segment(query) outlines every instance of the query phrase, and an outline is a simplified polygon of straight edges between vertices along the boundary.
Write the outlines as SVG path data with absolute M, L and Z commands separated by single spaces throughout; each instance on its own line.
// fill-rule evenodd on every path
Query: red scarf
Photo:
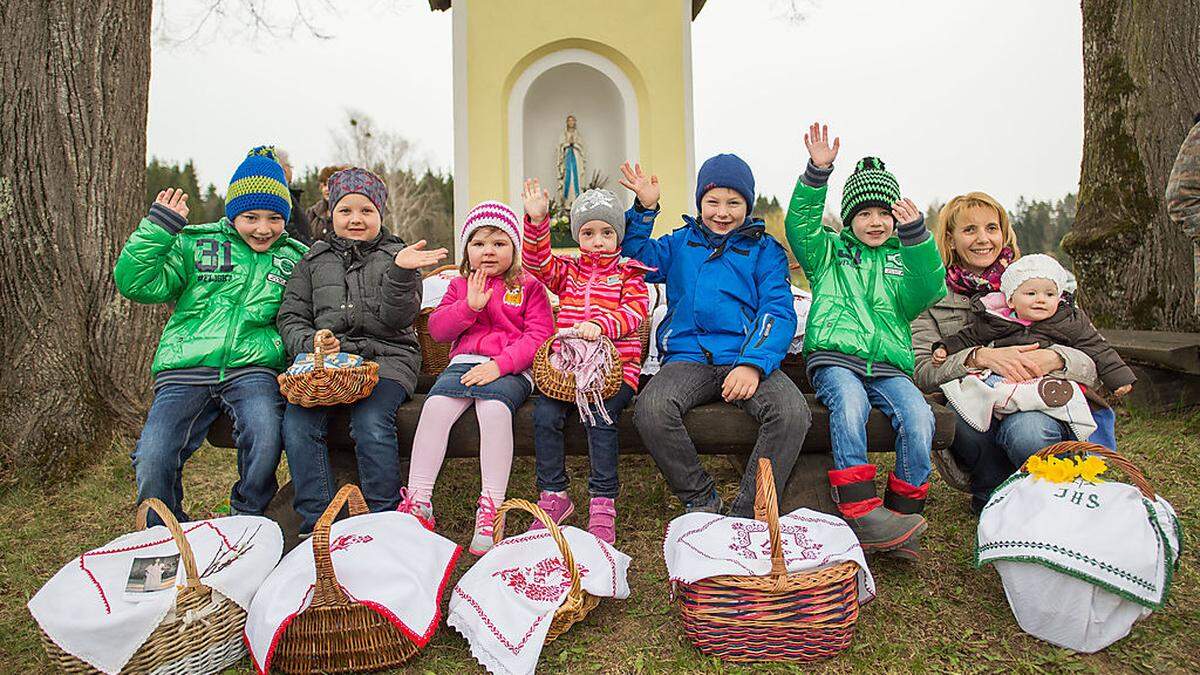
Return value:
M 978 294 L 999 291 L 1002 274 L 1015 257 L 1013 250 L 1009 247 L 1005 246 L 995 261 L 981 273 L 969 271 L 957 264 L 948 265 L 946 276 L 947 286 L 952 290 L 963 295 L 970 297 Z

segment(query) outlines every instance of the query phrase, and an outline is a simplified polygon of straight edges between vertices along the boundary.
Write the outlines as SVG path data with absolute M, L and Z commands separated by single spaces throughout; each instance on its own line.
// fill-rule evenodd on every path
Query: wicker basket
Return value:
M 430 307 L 421 310 L 413 324 L 417 335 L 422 357 L 421 374 L 435 377 L 448 367 L 450 359 L 451 344 L 435 341 L 430 334 L 428 328 L 428 319 L 436 308 Z M 424 275 L 425 280 L 446 271 L 457 269 L 455 265 L 448 264 L 437 268 Z
M 342 487 L 315 525 L 311 538 L 316 568 L 316 585 L 311 605 L 294 618 L 281 637 L 273 655 L 272 668 L 285 673 L 334 673 L 371 671 L 399 666 L 416 654 L 420 649 L 377 611 L 351 601 L 341 589 L 332 565 L 329 548 L 330 527 L 345 503 L 351 516 L 367 513 L 368 509 L 359 488 L 352 484 Z
M 677 586 L 685 634 L 701 652 L 729 661 L 815 661 L 836 655 L 850 646 L 858 613 L 858 564 L 849 561 L 799 573 L 788 573 L 783 556 L 775 485 L 769 459 L 759 459 L 754 517 L 767 524 L 770 539 L 772 570 L 768 576 L 724 575 Z
M 278 377 L 281 392 L 290 403 L 306 407 L 330 406 L 353 403 L 369 396 L 378 382 L 379 363 L 364 360 L 361 366 L 342 368 L 326 368 L 321 343 L 314 338 L 313 367 L 309 372 L 294 374 L 282 373 Z
M 584 591 L 581 586 L 579 571 L 569 546 L 558 525 L 537 505 L 528 501 L 519 499 L 511 499 L 506 501 L 499 507 L 494 521 L 493 539 L 496 544 L 503 540 L 507 512 L 514 509 L 529 512 L 544 525 L 557 545 L 570 576 L 570 586 L 562 604 L 554 613 L 545 642 L 549 643 L 559 637 L 575 624 L 583 620 L 600 603 L 600 598 Z
M 560 338 L 555 334 L 536 350 L 532 368 L 533 379 L 538 389 L 543 395 L 562 401 L 576 402 L 576 389 L 575 376 L 570 373 L 565 373 L 553 367 L 550 363 L 552 345 Z M 601 335 L 600 340 L 607 351 L 612 364 L 607 373 L 601 397 L 607 399 L 616 394 L 621 387 L 623 375 L 622 363 L 619 352 L 609 338 Z
M 246 649 L 242 637 L 246 619 L 246 612 L 229 598 L 214 599 L 211 589 L 200 582 L 193 552 L 180 525 L 168 508 L 159 499 L 151 498 L 142 502 L 136 516 L 136 529 L 145 529 L 148 509 L 153 509 L 162 519 L 177 545 L 186 575 L 186 584 L 178 589 L 175 608 L 151 634 L 122 669 L 121 673 L 202 674 L 216 673 L 245 657 Z M 64 651 L 43 631 L 41 635 L 44 648 L 57 670 L 64 673 L 100 673 L 97 669 Z M 181 618 L 194 611 L 207 613 L 204 620 L 187 623 Z
M 1084 457 L 1091 455 L 1101 456 L 1123 471 L 1133 484 L 1147 499 L 1152 501 L 1156 499 L 1156 495 L 1148 480 L 1142 472 L 1126 458 L 1118 453 L 1095 443 L 1079 441 L 1064 441 L 1046 447 L 1033 455 L 1043 459 L 1053 456 L 1057 457 L 1062 455 Z M 1028 458 L 1020 470 L 1027 473 Z

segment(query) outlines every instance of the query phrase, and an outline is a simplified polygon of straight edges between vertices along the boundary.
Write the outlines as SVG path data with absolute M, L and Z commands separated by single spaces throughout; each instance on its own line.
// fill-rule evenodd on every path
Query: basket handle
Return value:
M 497 510 L 497 514 L 493 523 L 493 542 L 498 543 L 503 539 L 507 512 L 514 509 L 529 512 L 544 525 L 557 545 L 569 573 L 570 585 L 564 605 L 580 598 L 582 592 L 579 572 L 570 548 L 558 525 L 549 516 L 544 510 L 535 504 L 521 499 L 508 499 Z
M 314 335 L 313 369 L 315 371 L 320 371 L 324 369 L 324 355 L 322 346 L 322 342 L 319 337 L 321 332 L 319 329 Z
M 202 586 L 196 565 L 193 551 L 178 521 L 168 507 L 159 499 L 151 497 L 141 502 L 136 515 L 136 528 L 140 530 L 146 528 L 148 510 L 153 509 L 163 522 L 170 532 L 176 544 L 183 562 L 186 576 L 186 586 L 193 588 Z
M 423 274 L 422 279 L 428 279 L 437 275 L 443 272 L 457 269 L 457 266 L 453 264 L 445 264 Z
M 347 603 L 347 598 L 340 588 L 331 560 L 329 538 L 331 525 L 344 504 L 348 505 L 348 509 L 351 516 L 367 513 L 368 509 L 359 487 L 353 484 L 347 484 L 340 489 L 316 523 L 311 537 L 316 571 L 316 587 L 312 605 L 334 605 Z
M 778 502 L 772 466 L 769 459 L 759 457 L 757 471 L 754 511 L 755 519 L 766 523 L 770 540 L 772 567 L 770 575 L 780 582 L 787 578 L 786 563 L 784 559 L 779 521 Z
M 1084 457 L 1090 454 L 1102 456 L 1119 468 L 1130 478 L 1132 482 L 1147 499 L 1155 500 L 1155 492 L 1143 472 L 1122 455 L 1103 446 L 1094 443 L 1079 441 L 1063 441 L 1044 448 L 1033 455 L 1044 459 L 1050 457 L 1064 454 L 1074 456 Z M 1028 472 L 1027 461 L 1020 466 L 1022 471 Z

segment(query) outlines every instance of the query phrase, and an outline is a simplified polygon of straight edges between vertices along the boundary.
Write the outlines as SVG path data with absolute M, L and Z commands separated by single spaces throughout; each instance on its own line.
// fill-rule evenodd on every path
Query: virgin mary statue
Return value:
M 585 171 L 585 154 L 581 137 L 576 125 L 576 118 L 572 115 L 568 115 L 565 127 L 558 146 L 558 162 L 557 160 L 559 194 L 564 208 L 569 210 L 574 200 L 582 190 L 580 181 Z

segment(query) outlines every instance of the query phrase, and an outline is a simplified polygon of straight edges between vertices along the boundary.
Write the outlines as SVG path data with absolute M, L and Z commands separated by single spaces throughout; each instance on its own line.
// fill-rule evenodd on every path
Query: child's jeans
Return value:
M 409 396 L 401 383 L 381 377 L 370 396 L 347 406 L 350 417 L 350 434 L 355 443 L 359 485 L 371 512 L 395 510 L 400 502 L 401 468 L 395 422 L 397 410 Z M 289 403 L 284 414 L 284 444 L 295 493 L 294 508 L 302 518 L 301 533 L 309 534 L 334 496 L 335 486 L 326 439 L 329 415 L 337 406 L 307 408 Z
M 543 395 L 536 400 L 533 414 L 537 485 L 540 490 L 565 491 L 569 484 L 565 463 L 563 428 L 567 414 L 578 415 L 580 410 L 575 403 L 562 401 Z M 588 437 L 590 466 L 589 489 L 591 497 L 617 498 L 619 487 L 617 469 L 619 449 L 617 424 L 620 414 L 634 396 L 634 390 L 624 382 L 613 396 L 604 400 L 604 407 L 612 421 L 606 424 L 594 407 L 592 411 L 596 425 L 590 426 L 584 423 Z
M 131 456 L 135 471 L 139 502 L 150 497 L 159 498 L 181 522 L 188 519 L 182 508 L 183 496 L 182 467 L 204 440 L 210 426 L 223 409 L 233 419 L 239 479 L 232 488 L 230 502 L 232 513 L 261 515 L 278 488 L 275 476 L 281 453 L 281 421 L 284 403 L 275 376 L 260 372 L 250 372 L 214 385 L 165 384 L 156 391 L 144 428 Z M 147 525 L 162 524 L 152 510 L 148 515 Z
M 868 463 L 866 424 L 872 407 L 876 407 L 891 419 L 896 435 L 896 476 L 913 487 L 927 483 L 931 471 L 930 454 L 935 425 L 933 414 L 927 402 L 911 379 L 901 376 L 864 378 L 847 368 L 836 366 L 817 367 L 810 375 L 817 399 L 829 409 L 829 421 L 835 468 L 843 469 Z
M 713 479 L 702 466 L 696 449 L 683 422 L 686 412 L 699 405 L 721 400 L 722 384 L 734 366 L 719 366 L 693 362 L 673 361 L 662 366 L 638 397 L 635 407 L 635 424 L 645 445 L 676 496 L 685 506 L 709 504 L 716 496 Z M 811 415 L 805 399 L 790 378 L 778 370 L 761 380 L 754 396 L 734 403 L 760 424 L 758 437 L 735 499 L 729 508 L 729 516 L 753 517 L 757 459 L 764 458 L 771 460 L 778 495 L 782 496 L 811 423 Z

